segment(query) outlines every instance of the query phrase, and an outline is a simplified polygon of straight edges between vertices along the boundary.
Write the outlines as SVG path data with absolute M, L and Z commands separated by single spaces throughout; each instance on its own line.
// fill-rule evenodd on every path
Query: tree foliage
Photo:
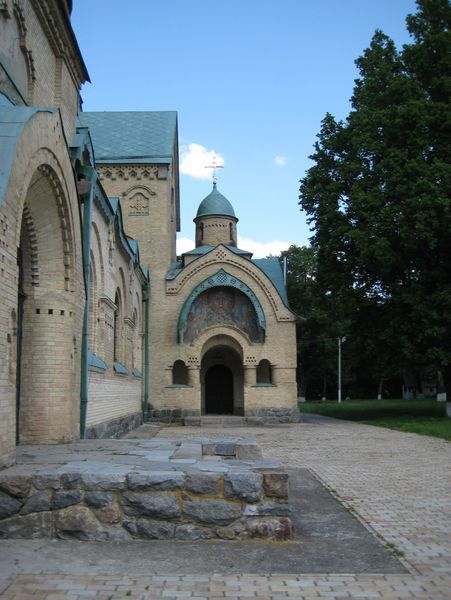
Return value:
M 413 40 L 399 52 L 390 38 L 376 30 L 370 45 L 356 62 L 359 72 L 351 102 L 352 108 L 345 122 L 337 122 L 330 113 L 325 116 L 312 156 L 313 165 L 301 181 L 300 203 L 312 226 L 312 248 L 317 260 L 315 280 L 318 293 L 330 320 L 340 325 L 341 334 L 349 334 L 349 352 L 356 373 L 370 370 L 377 379 L 389 378 L 396 372 L 442 370 L 448 394 L 451 399 L 451 274 L 450 143 L 451 41 L 449 27 L 451 8 L 447 0 L 417 0 L 417 14 L 407 16 L 407 26 Z

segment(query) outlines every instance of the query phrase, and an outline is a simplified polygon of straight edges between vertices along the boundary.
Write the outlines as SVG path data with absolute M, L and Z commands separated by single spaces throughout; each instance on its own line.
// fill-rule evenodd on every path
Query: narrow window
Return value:
M 117 291 L 115 297 L 115 301 L 116 309 L 114 313 L 114 327 L 113 350 L 113 360 L 116 362 L 120 362 L 119 354 L 120 340 L 120 323 L 121 305 L 121 301 L 119 291 Z
M 188 385 L 188 371 L 184 361 L 178 360 L 174 362 L 172 374 L 173 384 L 176 385 Z
M 262 359 L 259 363 L 257 367 L 257 384 L 259 383 L 268 384 L 272 384 L 272 380 L 271 365 L 267 359 Z

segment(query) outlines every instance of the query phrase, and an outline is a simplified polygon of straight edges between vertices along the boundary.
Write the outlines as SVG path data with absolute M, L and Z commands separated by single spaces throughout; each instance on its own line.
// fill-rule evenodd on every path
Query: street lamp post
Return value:
M 344 336 L 342 337 L 338 337 L 338 403 L 341 403 L 341 344 L 346 341 L 346 337 Z

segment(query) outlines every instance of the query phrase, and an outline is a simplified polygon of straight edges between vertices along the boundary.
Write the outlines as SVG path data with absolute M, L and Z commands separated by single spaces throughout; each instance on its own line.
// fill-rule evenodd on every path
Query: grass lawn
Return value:
M 336 401 L 318 401 L 302 403 L 299 406 L 301 412 L 318 414 L 363 423 L 442 438 L 451 441 L 451 419 L 447 417 L 445 403 L 432 400 L 345 400 L 340 404 Z

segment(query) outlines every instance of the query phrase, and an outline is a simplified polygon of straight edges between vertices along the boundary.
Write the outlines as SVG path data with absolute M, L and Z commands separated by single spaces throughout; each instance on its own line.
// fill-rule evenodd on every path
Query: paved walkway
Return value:
M 312 421 L 295 425 L 247 429 L 243 428 L 220 430 L 202 428 L 202 434 L 208 437 L 225 435 L 233 437 L 252 436 L 262 447 L 264 456 L 274 458 L 291 468 L 308 468 L 355 514 L 400 555 L 410 574 L 291 574 L 247 573 L 199 575 L 166 573 L 144 576 L 133 576 L 133 564 L 114 575 L 102 574 L 100 565 L 97 574 L 68 572 L 63 563 L 57 572 L 33 571 L 31 563 L 28 572 L 0 582 L 0 596 L 6 600 L 79 600 L 89 598 L 116 599 L 189 598 L 267 599 L 290 598 L 306 599 L 331 598 L 336 600 L 382 598 L 389 600 L 451 600 L 451 444 L 441 440 L 340 421 L 313 419 Z M 162 429 L 157 436 L 187 438 L 199 436 L 199 429 L 172 427 Z

